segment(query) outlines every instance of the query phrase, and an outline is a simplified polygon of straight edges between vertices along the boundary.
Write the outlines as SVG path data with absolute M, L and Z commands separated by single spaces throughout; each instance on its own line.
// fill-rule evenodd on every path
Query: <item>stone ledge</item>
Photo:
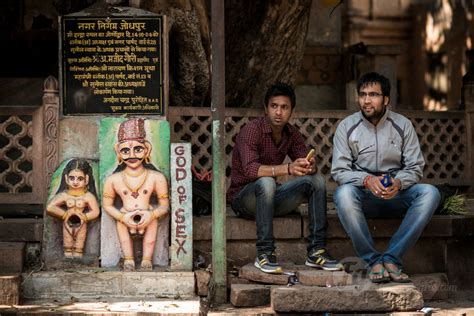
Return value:
M 410 311 L 417 310 L 423 307 L 423 298 L 421 293 L 412 285 L 395 285 L 391 284 L 383 285 L 376 285 L 369 282 L 364 285 L 357 285 L 323 288 L 325 287 L 303 286 L 281 287 L 273 287 L 271 290 L 271 300 L 272 308 L 277 312 L 303 312 L 307 313 L 318 312 L 362 312 L 366 311 L 377 312 L 402 311 Z
M 231 287 L 230 301 L 234 306 L 239 307 L 248 307 L 261 306 L 266 305 L 270 303 L 270 285 L 254 284 L 232 284 Z
M 22 274 L 24 280 L 22 286 L 23 298 L 30 301 L 43 300 L 55 300 L 62 302 L 71 300 L 72 298 L 77 301 L 86 301 L 101 298 L 133 298 L 137 297 L 152 298 L 187 298 L 195 296 L 195 284 L 193 272 L 140 272 L 106 271 L 85 270 L 72 272 L 62 271 L 51 271 L 34 273 L 31 275 Z
M 20 273 L 22 272 L 25 254 L 25 242 L 0 242 L 0 274 L 11 273 Z
M 61 304 L 50 300 L 32 303 L 28 302 L 13 307 L 0 305 L 0 315 L 74 315 L 103 316 L 108 315 L 112 316 L 123 315 L 138 315 L 197 316 L 202 315 L 202 307 L 199 298 L 194 297 L 185 300 L 179 299 L 154 299 L 138 297 L 130 298 L 125 299 L 121 298 L 115 299 L 101 299 L 96 301 L 86 302 L 77 302 L 71 301 L 65 304 Z
M 228 212 L 226 220 L 226 234 L 227 240 L 256 240 L 256 226 L 255 221 L 245 219 L 237 217 L 233 212 Z M 275 238 L 280 239 L 298 239 L 302 237 L 301 224 L 301 216 L 297 215 L 290 215 L 288 216 L 275 218 L 273 225 Z M 202 216 L 200 217 L 193 217 L 193 227 L 199 227 L 199 229 L 193 229 L 193 240 L 212 240 L 212 216 Z
M 27 218 L 25 219 L 4 219 L 0 220 L 0 241 L 21 242 L 39 242 L 42 240 L 43 224 L 43 219 L 33 219 Z
M 421 237 L 467 237 L 474 236 L 474 215 L 467 215 L 463 216 L 455 215 L 435 215 L 430 222 L 424 231 Z M 296 214 L 283 217 L 274 218 L 274 234 L 276 239 L 293 239 L 306 238 L 308 235 L 308 217 Z M 233 240 L 256 240 L 256 232 L 255 221 L 239 218 L 228 208 L 226 220 L 226 236 L 228 241 Z M 390 238 L 398 228 L 402 219 L 384 218 L 369 219 L 368 223 L 371 233 L 374 238 Z M 193 227 L 200 227 L 193 230 L 193 237 L 195 241 L 211 240 L 212 236 L 212 216 L 202 216 L 198 217 L 193 217 Z M 346 233 L 341 224 L 337 215 L 333 212 L 328 212 L 328 238 L 347 238 Z M 305 211 L 303 206 L 301 211 Z
M 285 263 L 281 264 L 284 272 L 283 274 L 273 274 L 265 273 L 256 268 L 252 262 L 242 267 L 239 271 L 239 278 L 246 279 L 250 281 L 267 284 L 280 285 L 288 285 L 290 278 L 290 274 L 294 274 L 298 277 L 299 281 L 302 285 L 327 287 L 325 286 L 344 286 L 352 284 L 352 276 L 344 271 L 326 271 L 313 268 L 303 265 L 297 265 L 289 263 Z
M 0 305 L 15 305 L 19 304 L 20 292 L 20 275 L 7 275 L 5 276 L 0 276 Z

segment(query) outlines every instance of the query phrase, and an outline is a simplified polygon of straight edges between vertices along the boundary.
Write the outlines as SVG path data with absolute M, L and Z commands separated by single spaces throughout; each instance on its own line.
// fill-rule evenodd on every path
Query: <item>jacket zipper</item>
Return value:
M 375 131 L 376 147 L 376 167 L 375 171 L 378 172 L 379 172 L 378 163 L 378 139 L 377 130 L 377 126 L 378 125 L 374 126 Z

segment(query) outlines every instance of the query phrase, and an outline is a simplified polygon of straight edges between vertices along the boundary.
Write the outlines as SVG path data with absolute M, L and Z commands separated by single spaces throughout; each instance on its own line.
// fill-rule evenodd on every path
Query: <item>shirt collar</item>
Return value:
M 382 125 L 386 120 L 388 116 L 390 111 L 388 107 L 386 107 L 386 110 L 384 114 L 379 121 L 377 125 Z M 361 110 L 360 109 L 359 114 L 364 123 L 370 126 L 374 126 L 370 121 L 366 119 L 364 115 L 363 115 Z
M 272 133 L 272 130 L 270 122 L 267 116 L 264 116 L 262 121 L 262 131 L 265 133 Z M 289 124 L 288 122 L 283 128 L 283 133 L 289 134 L 290 133 Z

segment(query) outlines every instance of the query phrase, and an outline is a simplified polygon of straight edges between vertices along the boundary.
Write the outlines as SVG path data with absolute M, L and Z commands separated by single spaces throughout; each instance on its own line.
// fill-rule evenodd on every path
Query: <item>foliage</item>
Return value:
M 457 194 L 457 193 L 453 195 L 448 197 L 444 200 L 443 207 L 441 214 L 452 215 L 463 215 L 467 213 L 466 202 L 465 196 L 462 194 Z

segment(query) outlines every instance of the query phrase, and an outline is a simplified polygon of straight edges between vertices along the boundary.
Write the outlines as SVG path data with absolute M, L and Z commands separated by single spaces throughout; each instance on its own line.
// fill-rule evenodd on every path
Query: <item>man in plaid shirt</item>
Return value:
M 308 203 L 309 219 L 309 241 L 306 265 L 331 271 L 338 270 L 342 268 L 338 261 L 331 258 L 326 248 L 326 233 L 327 227 L 326 210 L 326 190 L 324 178 L 318 174 L 314 158 L 307 158 L 308 150 L 298 129 L 288 123 L 294 108 L 296 99 L 293 89 L 286 84 L 278 83 L 269 88 L 266 93 L 264 102 L 265 116 L 252 121 L 242 128 L 236 138 L 232 160 L 231 183 L 227 197 L 231 204 L 233 210 L 240 216 L 247 218 L 255 218 L 257 227 L 257 257 L 255 261 L 255 266 L 265 273 L 282 273 L 282 269 L 277 262 L 275 254 L 275 243 L 273 233 L 273 217 L 289 214 L 302 203 Z M 276 183 L 276 176 L 294 175 L 294 178 L 281 185 Z M 283 163 L 287 155 L 291 159 L 291 163 Z

